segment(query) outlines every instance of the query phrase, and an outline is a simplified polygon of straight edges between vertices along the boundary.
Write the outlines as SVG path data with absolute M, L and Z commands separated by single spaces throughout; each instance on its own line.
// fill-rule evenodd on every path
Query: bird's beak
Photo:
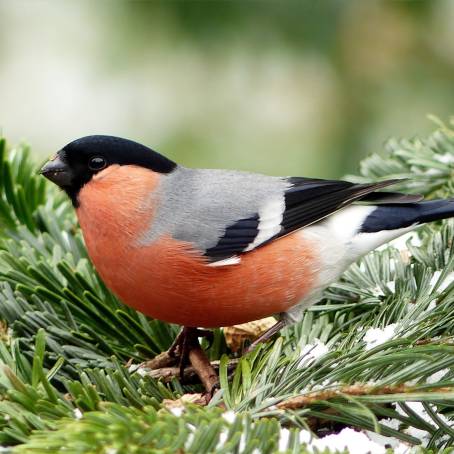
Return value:
M 68 186 L 71 184 L 72 176 L 69 168 L 67 164 L 57 155 L 56 157 L 46 163 L 41 169 L 40 173 L 48 179 L 57 185 L 61 187 Z

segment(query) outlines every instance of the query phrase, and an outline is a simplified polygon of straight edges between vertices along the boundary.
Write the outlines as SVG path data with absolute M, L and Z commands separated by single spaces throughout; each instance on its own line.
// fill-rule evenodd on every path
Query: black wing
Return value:
M 224 234 L 215 246 L 206 250 L 205 255 L 214 262 L 247 252 L 285 235 L 321 220 L 340 209 L 358 200 L 376 204 L 387 204 L 409 203 L 421 200 L 421 196 L 415 195 L 408 195 L 392 192 L 374 192 L 380 189 L 394 184 L 403 180 L 388 180 L 380 182 L 367 184 L 355 184 L 350 182 L 334 180 L 327 180 L 292 177 L 287 179 L 290 187 L 282 194 L 283 202 L 283 208 L 276 218 L 276 226 L 272 225 L 273 220 L 262 220 L 259 212 L 251 217 L 239 220 L 226 227 Z M 261 240 L 257 241 L 259 233 L 264 228 L 268 228 L 270 232 L 276 232 L 269 236 L 262 235 Z

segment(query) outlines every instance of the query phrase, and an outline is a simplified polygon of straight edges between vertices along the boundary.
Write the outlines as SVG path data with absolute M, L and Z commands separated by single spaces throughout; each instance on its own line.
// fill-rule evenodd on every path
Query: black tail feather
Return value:
M 361 227 L 360 231 L 365 233 L 376 232 L 384 230 L 394 230 L 420 224 L 431 222 L 438 220 L 454 217 L 454 199 L 426 201 L 417 203 L 380 205 L 366 218 Z

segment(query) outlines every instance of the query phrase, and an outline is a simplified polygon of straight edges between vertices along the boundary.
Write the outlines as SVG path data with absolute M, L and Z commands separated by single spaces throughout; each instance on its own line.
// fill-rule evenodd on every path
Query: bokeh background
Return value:
M 355 170 L 358 159 L 369 152 L 378 151 L 389 136 L 406 137 L 428 132 L 434 125 L 426 118 L 429 112 L 445 119 L 454 112 L 454 0 L 386 1 L 363 0 L 303 1 L 216 1 L 22 0 L 0 0 L 0 128 L 12 143 L 23 140 L 31 144 L 39 160 L 49 155 L 74 138 L 95 133 L 119 135 L 141 141 L 188 166 L 238 168 L 274 174 L 337 177 Z

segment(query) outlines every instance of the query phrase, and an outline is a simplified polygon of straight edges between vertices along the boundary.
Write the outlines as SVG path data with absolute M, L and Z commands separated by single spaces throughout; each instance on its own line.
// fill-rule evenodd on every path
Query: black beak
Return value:
M 57 155 L 54 159 L 46 163 L 42 168 L 40 173 L 48 179 L 57 185 L 61 187 L 68 186 L 71 184 L 72 177 L 71 172 L 69 168 L 65 162 Z

